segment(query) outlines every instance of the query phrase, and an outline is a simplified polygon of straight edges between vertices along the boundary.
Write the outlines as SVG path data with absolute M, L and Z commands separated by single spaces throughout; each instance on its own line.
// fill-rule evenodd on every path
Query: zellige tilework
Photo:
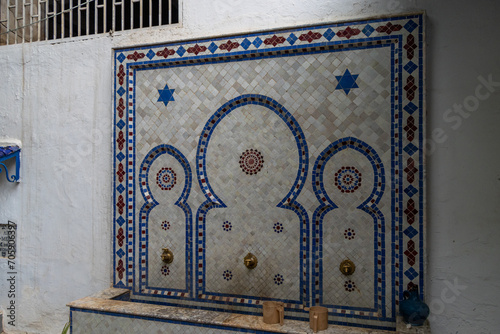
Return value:
M 402 16 L 184 42 L 115 51 L 114 208 L 114 286 L 132 289 L 134 300 L 257 314 L 264 300 L 284 300 L 288 318 L 307 319 L 306 306 L 323 305 L 329 308 L 332 322 L 366 327 L 395 326 L 396 309 L 403 291 L 414 284 L 424 287 L 424 184 L 423 15 Z M 356 268 L 352 275 L 343 274 L 339 267 L 343 260 L 351 260 Z M 248 270 L 243 260 L 250 252 L 258 259 L 257 267 Z M 165 247 L 173 252 L 173 261 L 168 264 L 161 260 Z

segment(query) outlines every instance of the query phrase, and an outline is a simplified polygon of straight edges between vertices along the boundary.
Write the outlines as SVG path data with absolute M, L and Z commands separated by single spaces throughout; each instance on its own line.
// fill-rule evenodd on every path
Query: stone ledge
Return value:
M 174 320 L 185 323 L 213 325 L 227 327 L 236 329 L 240 328 L 245 329 L 282 333 L 301 334 L 312 333 L 308 322 L 286 319 L 283 326 L 276 324 L 272 325 L 263 323 L 261 316 L 257 316 L 186 308 L 117 300 L 113 300 L 113 298 L 120 298 L 124 295 L 128 294 L 130 290 L 111 288 L 95 294 L 72 302 L 66 305 L 76 310 L 87 310 L 124 315 L 144 317 L 154 321 L 154 319 Z M 327 334 L 387 334 L 391 333 L 410 334 L 430 334 L 430 328 L 427 322 L 427 326 L 407 328 L 407 325 L 403 323 L 402 318 L 398 318 L 397 325 L 397 332 L 332 325 L 326 330 L 320 332 Z
M 396 333 L 401 334 L 431 334 L 431 331 L 429 322 L 427 319 L 423 326 L 412 326 L 408 324 L 404 323 L 402 316 L 398 316 L 397 321 Z

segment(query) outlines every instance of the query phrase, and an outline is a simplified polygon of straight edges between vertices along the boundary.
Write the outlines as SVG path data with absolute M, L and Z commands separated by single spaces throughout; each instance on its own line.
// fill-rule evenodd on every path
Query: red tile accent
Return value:
M 125 140 L 124 138 L 123 131 L 120 131 L 118 135 L 118 137 L 116 141 L 118 145 L 118 149 L 121 150 L 123 150 Z
M 166 48 L 164 48 L 164 50 L 159 51 L 155 54 L 158 56 L 161 56 L 165 58 L 174 54 L 175 52 L 175 50 Z
M 415 217 L 418 212 L 418 211 L 415 207 L 415 203 L 413 199 L 409 199 L 407 203 L 407 207 L 404 212 L 406 214 L 407 218 L 407 222 L 411 225 L 415 222 Z
M 402 26 L 398 24 L 396 25 L 394 25 L 390 22 L 389 21 L 386 25 L 377 27 L 376 30 L 378 32 L 384 32 L 388 35 L 390 35 L 392 32 L 401 30 L 402 28 Z
M 404 170 L 407 174 L 407 178 L 408 182 L 413 183 L 415 179 L 415 175 L 418 171 L 414 164 L 414 160 L 411 158 L 410 157 L 407 161 L 407 166 Z
M 121 194 L 118 198 L 118 201 L 116 205 L 118 209 L 118 211 L 120 215 L 123 214 L 124 210 L 123 210 L 125 206 L 124 199 L 122 195 Z
M 406 84 L 404 87 L 405 92 L 406 90 L 407 98 L 411 101 L 414 99 L 415 95 L 415 91 L 417 90 L 417 86 L 415 84 L 415 79 L 411 74 L 407 79 Z
M 407 290 L 411 290 L 416 286 L 413 282 L 409 282 L 407 286 Z
M 407 42 L 404 46 L 404 48 L 407 52 L 407 58 L 411 60 L 414 56 L 414 51 L 417 47 L 416 43 L 415 45 L 415 40 L 414 36 L 410 34 L 407 38 Z
M 318 33 L 319 32 L 314 33 L 311 31 L 308 32 L 308 33 L 300 35 L 299 40 L 303 41 L 307 41 L 310 43 L 314 40 L 318 39 L 322 37 L 322 34 Z
M 136 50 L 133 54 L 129 54 L 127 57 L 127 59 L 136 61 L 145 57 L 145 54 L 143 53 L 138 53 Z
M 118 267 L 117 265 L 116 270 L 118 274 L 118 276 L 120 280 L 123 279 L 123 274 L 125 270 L 124 266 L 123 265 L 123 261 L 120 259 L 118 262 Z
M 124 66 L 122 65 L 119 66 L 119 72 L 118 70 L 117 76 L 119 79 L 119 85 L 123 85 L 124 81 L 124 76 L 125 78 L 126 74 L 124 70 Z
M 267 45 L 271 45 L 276 46 L 276 45 L 284 43 L 286 40 L 284 37 L 280 36 L 273 35 L 271 38 L 268 38 L 264 40 L 264 44 Z
M 221 50 L 225 50 L 229 52 L 230 51 L 239 47 L 241 45 L 237 42 L 232 42 L 231 40 L 227 40 L 229 41 L 225 43 L 220 45 L 219 47 Z
M 207 47 L 198 45 L 199 44 L 195 44 L 195 46 L 188 48 L 187 51 L 189 53 L 194 53 L 195 55 L 199 55 L 198 54 L 206 51 L 207 49 Z
M 125 107 L 123 98 L 121 98 L 120 97 L 118 106 L 117 108 L 118 112 L 118 116 L 119 118 L 123 118 Z
M 125 173 L 123 164 L 121 163 L 119 163 L 116 173 L 117 177 L 118 175 L 118 180 L 120 183 L 124 181 L 124 177 Z
M 348 26 L 345 30 L 342 30 L 338 31 L 336 35 L 339 37 L 344 37 L 348 39 L 349 39 L 353 36 L 357 35 L 362 31 L 356 28 L 352 29 L 352 28 Z
M 414 265 L 416 261 L 415 259 L 418 254 L 418 253 L 415 248 L 415 243 L 413 240 L 409 240 L 407 244 L 407 249 L 404 253 L 407 257 L 408 264 L 411 266 L 413 266 Z
M 418 128 L 415 125 L 415 121 L 413 116 L 409 116 L 407 120 L 407 124 L 404 128 L 407 134 L 407 138 L 410 142 L 414 140 L 415 132 Z
M 123 228 L 119 228 L 118 232 L 116 237 L 118 242 L 118 244 L 121 248 L 123 246 L 123 242 L 125 238 L 123 230 Z

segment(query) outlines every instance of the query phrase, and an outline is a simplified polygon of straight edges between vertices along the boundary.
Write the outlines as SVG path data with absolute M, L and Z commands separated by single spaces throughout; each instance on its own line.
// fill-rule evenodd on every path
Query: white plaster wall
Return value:
M 23 144 L 22 181 L 19 185 L 9 184 L 0 173 L 0 224 L 12 219 L 18 224 L 17 329 L 38 333 L 59 333 L 68 317 L 67 302 L 96 292 L 110 285 L 111 261 L 110 239 L 111 195 L 111 118 L 112 48 L 244 32 L 405 12 L 423 9 L 427 11 L 427 38 L 428 168 L 428 263 L 426 296 L 433 312 L 430 319 L 434 334 L 496 333 L 499 327 L 500 267 L 497 255 L 500 251 L 499 201 L 500 197 L 500 167 L 499 142 L 500 106 L 499 20 L 500 3 L 493 1 L 408 1 L 286 0 L 184 0 L 182 27 L 155 30 L 147 33 L 124 33 L 56 44 L 42 43 L 0 47 L 0 139 L 8 137 L 21 139 Z M 0 306 L 4 309 L 8 303 L 5 261 L 0 259 Z M 471 112 L 454 112 L 454 105 L 473 102 L 477 93 L 482 98 Z M 490 92 L 481 87 L 479 76 L 499 83 L 490 87 Z
M 109 76 L 111 51 L 109 40 L 100 40 L 54 45 L 29 45 L 1 48 L 0 53 L 0 73 L 5 74 L 1 89 L 0 126 L 1 136 L 22 139 L 22 182 L 16 185 L 8 183 L 2 172 L 0 184 L 0 222 L 15 221 L 18 225 L 18 257 L 16 261 L 16 328 L 41 333 L 58 333 L 68 318 L 66 304 L 68 300 L 109 286 L 110 278 L 109 243 L 110 189 L 109 184 L 111 159 L 109 106 L 111 83 Z M 4 310 L 8 306 L 7 289 L 6 260 L 0 258 L 0 304 Z

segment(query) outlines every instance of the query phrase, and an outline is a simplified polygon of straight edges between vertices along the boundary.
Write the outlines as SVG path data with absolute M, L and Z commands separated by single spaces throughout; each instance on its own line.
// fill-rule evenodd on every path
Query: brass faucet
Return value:
M 258 262 L 256 256 L 251 253 L 249 253 L 245 256 L 244 261 L 244 263 L 247 268 L 249 269 L 253 269 L 257 266 Z
M 354 273 L 355 269 L 355 265 L 351 260 L 347 259 L 343 261 L 342 261 L 339 268 L 342 274 L 347 275 L 351 275 Z
M 172 263 L 174 258 L 174 256 L 172 252 L 167 248 L 162 248 L 163 252 L 161 256 L 162 261 L 168 264 Z

